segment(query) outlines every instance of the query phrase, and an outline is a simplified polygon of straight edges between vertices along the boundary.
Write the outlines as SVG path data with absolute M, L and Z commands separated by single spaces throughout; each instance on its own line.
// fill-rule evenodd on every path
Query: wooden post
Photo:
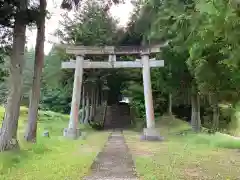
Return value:
M 69 137 L 74 138 L 76 138 L 78 134 L 77 130 L 78 120 L 78 113 L 81 96 L 82 77 L 83 75 L 83 65 L 84 57 L 82 56 L 77 56 L 76 61 L 76 65 L 74 77 L 74 81 L 72 97 L 71 108 L 70 118 L 68 128 L 66 135 Z

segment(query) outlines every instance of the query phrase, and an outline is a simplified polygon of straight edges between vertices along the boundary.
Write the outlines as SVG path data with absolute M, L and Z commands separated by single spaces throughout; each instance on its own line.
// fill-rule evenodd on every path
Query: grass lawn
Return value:
M 23 141 L 22 139 L 25 127 L 24 125 L 27 118 L 27 108 L 21 108 L 21 117 L 19 121 L 19 135 L 21 150 L 17 152 L 8 152 L 0 153 L 0 180 L 73 180 L 80 179 L 87 174 L 92 163 L 98 153 L 102 148 L 107 140 L 108 132 L 94 132 L 89 128 L 83 127 L 87 133 L 86 139 L 73 140 L 69 140 L 61 136 L 63 128 L 67 127 L 69 116 L 63 115 L 57 113 L 40 111 L 39 116 L 37 144 L 29 144 Z M 50 131 L 50 138 L 42 137 L 42 132 L 46 129 Z M 3 117 L 3 108 L 0 107 L 0 121 Z
M 125 131 L 124 133 L 126 140 L 134 159 L 137 171 L 142 180 L 210 180 L 235 180 L 240 179 L 240 140 L 237 140 L 219 133 L 212 135 L 202 133 L 198 134 L 191 133 L 189 130 L 189 125 L 185 122 L 167 117 L 163 117 L 157 124 L 161 133 L 165 137 L 165 141 L 161 142 L 141 142 L 140 140 L 139 132 L 129 131 Z M 180 134 L 179 132 L 186 132 Z

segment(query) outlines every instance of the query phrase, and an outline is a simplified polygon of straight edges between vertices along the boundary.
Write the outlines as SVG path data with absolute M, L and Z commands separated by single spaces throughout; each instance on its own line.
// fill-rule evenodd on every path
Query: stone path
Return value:
M 92 167 L 92 171 L 91 175 L 84 178 L 84 180 L 136 180 L 138 179 L 136 175 L 132 158 L 128 151 L 128 148 L 124 140 L 124 138 L 121 132 L 119 131 L 114 131 L 109 137 L 108 141 L 103 150 L 97 157 Z

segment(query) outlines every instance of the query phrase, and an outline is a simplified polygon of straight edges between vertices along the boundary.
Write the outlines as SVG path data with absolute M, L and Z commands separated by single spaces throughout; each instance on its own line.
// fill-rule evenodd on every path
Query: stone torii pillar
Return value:
M 79 136 L 78 123 L 78 116 L 80 101 L 81 92 L 82 88 L 83 72 L 83 65 L 84 57 L 82 56 L 77 56 L 76 59 L 76 66 L 75 70 L 74 79 L 73 89 L 71 107 L 70 118 L 68 128 L 64 130 L 64 135 L 73 139 L 75 139 Z
M 150 68 L 149 57 L 149 53 L 145 53 L 145 52 L 141 54 L 141 59 L 143 67 L 142 70 L 143 82 L 144 92 L 145 108 L 146 116 L 146 120 L 147 128 L 144 128 L 143 130 L 143 134 L 141 138 L 143 140 L 163 140 L 163 137 L 161 137 L 159 132 L 155 129 L 155 121 L 153 103 L 152 92 L 151 81 Z

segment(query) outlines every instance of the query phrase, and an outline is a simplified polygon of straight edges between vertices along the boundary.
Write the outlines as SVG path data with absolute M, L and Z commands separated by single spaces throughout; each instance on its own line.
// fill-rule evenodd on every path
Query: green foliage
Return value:
M 104 10 L 100 2 L 96 1 L 88 1 L 87 3 L 83 5 L 83 11 L 79 11 L 75 12 L 74 17 L 73 19 L 68 18 L 70 17 L 64 16 L 64 21 L 62 21 L 63 29 L 59 29 L 57 32 L 58 36 L 60 37 L 63 42 L 79 44 L 86 45 L 112 45 L 113 41 L 113 36 L 115 36 L 114 32 L 116 32 L 116 21 L 105 11 Z
M 100 45 L 98 46 L 107 45 L 113 45 L 118 37 L 116 26 L 116 21 L 106 12 L 101 4 L 97 1 L 90 1 L 83 5 L 85 10 L 81 11 L 75 12 L 73 20 L 65 16 L 62 22 L 62 29 L 59 29 L 56 33 L 63 43 L 82 45 Z M 72 57 L 67 55 L 61 49 L 54 47 L 51 53 L 46 57 L 44 70 L 43 81 L 44 85 L 42 99 L 42 108 L 46 109 L 50 109 L 55 111 L 68 113 L 70 109 L 71 96 L 73 83 L 73 70 L 61 70 L 61 61 L 65 61 Z M 114 102 L 118 99 L 119 93 L 122 88 L 122 82 L 124 77 L 120 70 L 94 70 L 90 69 L 88 70 L 84 70 L 84 83 L 92 86 L 101 86 L 102 91 L 106 87 L 110 90 L 108 94 L 109 99 L 109 103 Z M 102 61 L 108 58 L 104 56 L 87 56 L 86 59 L 90 59 L 94 61 Z
M 128 84 L 127 88 L 123 91 L 123 94 L 127 96 L 127 97 L 131 97 L 130 101 L 130 105 L 135 108 L 134 109 L 135 115 L 138 117 L 145 117 L 145 112 L 144 101 L 143 90 L 143 86 L 132 81 L 131 80 Z
M 29 97 L 32 84 L 33 78 L 34 65 L 35 57 L 35 51 L 32 49 L 31 49 L 25 52 L 25 65 L 23 71 L 23 97 L 25 101 L 28 101 Z
M 178 5 L 176 1 L 157 1 L 151 0 L 142 5 L 142 8 L 136 7 L 136 11 L 132 18 L 128 28 L 127 35 L 121 42 L 124 45 L 128 43 L 131 44 L 131 38 L 135 39 L 135 44 L 150 43 L 150 44 L 161 43 L 170 39 L 171 38 L 170 46 L 163 48 L 161 53 L 157 54 L 157 59 L 165 59 L 165 67 L 151 69 L 151 71 L 154 106 L 156 114 L 162 114 L 165 112 L 168 101 L 168 94 L 171 93 L 173 98 L 173 105 L 182 104 L 190 104 L 186 97 L 191 86 L 192 78 L 188 70 L 188 68 L 185 62 L 188 57 L 187 48 L 182 48 L 176 43 L 181 41 L 177 36 L 180 32 L 176 32 L 176 23 L 171 18 L 174 14 L 177 18 L 184 11 L 183 4 Z M 133 78 L 134 81 L 128 84 L 125 94 L 129 95 L 132 99 L 131 103 L 134 109 L 136 109 L 136 115 L 139 117 L 144 117 L 145 112 L 144 103 L 143 87 L 141 78 Z M 133 73 L 135 71 L 130 69 L 129 74 Z M 142 76 L 140 72 L 136 76 Z M 135 37 L 140 37 L 141 39 L 137 38 Z M 181 21 L 177 19 L 176 21 Z
M 141 38 L 140 42 L 151 43 L 160 43 L 169 39 L 169 46 L 162 48 L 162 52 L 156 56 L 165 60 L 165 67 L 160 69 L 152 70 L 152 84 L 155 107 L 164 107 L 168 102 L 168 93 L 172 94 L 173 105 L 190 104 L 190 100 L 191 92 L 201 94 L 201 105 L 209 109 L 206 115 L 210 125 L 213 124 L 213 114 L 217 117 L 216 112 L 219 111 L 219 129 L 226 129 L 233 114 L 225 113 L 217 104 L 226 103 L 234 104 L 239 101 L 240 78 L 239 73 L 239 40 L 239 11 L 234 4 L 223 0 L 218 1 L 214 0 L 198 1 L 167 0 L 161 1 L 150 0 L 143 3 L 141 7 L 137 6 L 136 11 L 129 24 L 127 35 L 122 43 L 131 43 L 128 39 L 133 38 L 139 43 L 139 39 L 136 39 L 136 33 Z M 132 104 L 136 109 L 141 109 L 143 104 L 138 93 L 130 93 L 133 100 Z M 141 80 L 135 80 L 136 85 L 132 83 L 128 90 L 134 92 L 130 88 L 141 85 Z M 143 115 L 137 110 L 140 117 Z
M 109 45 L 114 43 L 114 39 L 118 38 L 116 35 L 116 23 L 103 8 L 99 2 L 91 1 L 85 5 L 85 10 L 76 12 L 73 21 L 66 17 L 63 23 L 63 29 L 59 29 L 57 33 L 63 42 L 71 44 L 73 43 L 78 44 L 81 42 L 85 45 Z M 73 84 L 73 70 L 61 70 L 61 62 L 71 58 L 61 49 L 55 46 L 54 46 L 52 50 L 45 58 L 45 63 L 43 71 L 42 82 L 40 108 L 47 110 L 51 110 L 64 113 L 69 113 L 70 109 L 71 96 Z M 34 57 L 35 51 L 31 50 L 25 52 L 25 65 L 23 73 L 23 104 L 27 106 L 31 88 L 33 75 Z M 84 81 L 90 83 L 97 83 L 106 81 L 110 74 L 106 71 L 102 70 L 98 71 L 93 71 L 85 71 L 84 77 Z M 0 95 L 1 99 L 7 100 L 5 94 L 8 92 L 4 89 L 7 89 L 6 83 L 0 83 L 1 88 Z M 112 85 L 112 90 L 114 96 L 119 92 L 118 88 L 119 82 L 118 85 Z M 101 59 L 104 57 L 97 57 L 92 60 L 97 60 Z M 113 76 L 117 74 L 116 72 L 112 72 Z M 2 68 L 0 68 L 0 72 L 3 73 Z M 121 77 L 120 77 L 118 82 L 121 81 Z M 3 67 L 7 67 L 6 63 Z M 0 63 L 2 66 L 2 59 Z M 85 58 L 91 58 L 90 56 Z
M 11 29 L 4 27 L 0 25 L 1 30 L 0 35 L 0 104 L 1 104 L 5 103 L 7 94 L 7 87 L 6 80 L 8 76 L 8 70 L 6 66 L 6 62 L 9 61 L 9 55 L 11 48 L 11 43 L 12 45 L 11 38 L 12 38 Z
M 42 78 L 42 83 L 41 94 L 40 107 L 41 109 L 50 110 L 63 113 L 69 113 L 70 111 L 71 95 L 72 91 L 72 87 L 73 81 L 72 72 L 68 72 L 62 71 L 61 66 L 61 62 L 65 55 L 58 48 L 54 46 L 50 53 L 49 54 L 45 56 L 45 61 Z
M 6 60 L 8 60 L 7 54 L 5 50 L 3 49 L 5 48 L 0 49 L 0 104 L 4 103 L 6 101 L 7 91 L 7 87 L 6 80 L 8 76 L 8 71 L 6 67 Z
M 194 75 L 198 83 L 199 89 L 204 93 L 217 93 L 222 99 L 226 98 L 228 101 L 231 96 L 230 89 L 234 88 L 238 89 L 240 81 L 239 80 L 239 73 L 237 73 L 237 69 L 239 68 L 238 61 L 239 58 L 234 51 L 238 51 L 239 44 L 236 42 L 237 32 L 239 32 L 238 22 L 239 17 L 229 4 L 224 1 L 217 1 L 217 3 L 214 1 L 206 2 L 208 1 L 202 1 L 196 4 L 196 9 L 198 13 L 197 19 L 199 19 L 199 24 L 194 27 L 195 35 L 192 39 L 191 47 L 189 48 L 190 56 L 189 64 L 192 70 L 194 70 Z M 232 96 L 238 97 L 239 92 L 236 90 Z
M 61 43 L 66 43 L 74 45 L 94 45 L 98 46 L 111 45 L 130 45 L 153 44 L 169 41 L 169 45 L 161 49 L 161 53 L 158 53 L 156 59 L 165 59 L 165 66 L 160 68 L 155 68 L 151 71 L 154 106 L 157 115 L 163 114 L 167 109 L 169 93 L 171 94 L 173 106 L 187 105 L 191 104 L 191 95 L 196 93 L 201 95 L 201 107 L 205 108 L 204 120 L 205 126 L 210 128 L 213 124 L 213 118 L 219 111 L 219 130 L 228 129 L 227 127 L 233 119 L 233 111 L 228 111 L 218 106 L 221 104 L 236 104 L 239 100 L 240 94 L 239 53 L 239 28 L 240 21 L 239 14 L 239 10 L 233 2 L 230 3 L 224 0 L 205 0 L 201 1 L 183 0 L 166 0 L 160 1 L 154 0 L 150 0 L 143 2 L 138 2 L 126 30 L 117 28 L 117 23 L 108 13 L 100 1 L 91 0 L 84 4 L 81 4 L 83 10 L 74 13 L 74 17 L 70 18 L 65 15 L 62 22 L 62 27 L 56 33 L 61 40 Z M 140 69 L 114 70 L 84 70 L 84 83 L 90 85 L 91 87 L 98 86 L 102 89 L 108 89 L 108 104 L 116 102 L 121 94 L 131 98 L 131 105 L 134 109 L 136 118 L 143 120 L 145 115 L 142 75 Z M 45 65 L 42 80 L 43 85 L 41 91 L 41 108 L 60 112 L 69 113 L 73 81 L 73 70 L 61 70 L 61 62 L 72 58 L 55 45 L 50 54 L 45 57 Z M 24 72 L 24 98 L 28 98 L 31 81 L 34 58 L 33 57 L 33 50 L 25 53 L 26 61 L 26 66 Z M 88 56 L 84 58 L 88 58 L 94 61 L 102 61 L 108 58 L 103 56 Z M 124 56 L 120 60 L 132 60 L 136 58 L 135 56 Z M 6 95 L 0 95 L 2 100 Z M 0 83 L 1 90 L 3 88 L 2 82 Z M 0 66 L 0 74 L 3 70 Z M 8 91 L 0 91 L 2 94 Z M 190 113 L 186 116 L 190 117 Z M 6 84 L 4 86 L 6 90 Z
M 72 93 L 70 89 L 66 90 L 58 88 L 52 89 L 49 88 L 44 91 L 41 100 L 41 108 L 47 110 L 51 110 L 57 112 L 65 113 L 69 113 L 70 112 L 71 94 Z
M 95 121 L 97 122 L 90 122 L 90 126 L 95 130 L 103 130 L 104 128 L 104 122 L 100 121 Z

